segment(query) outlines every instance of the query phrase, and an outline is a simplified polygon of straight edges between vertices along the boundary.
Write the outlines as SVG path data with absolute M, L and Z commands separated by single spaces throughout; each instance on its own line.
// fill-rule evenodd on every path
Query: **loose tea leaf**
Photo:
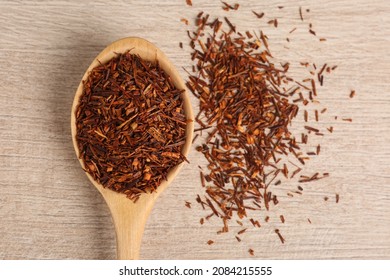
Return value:
M 251 12 L 258 18 L 261 19 L 264 15 L 263 11 L 262 13 L 258 13 L 254 11 Z
M 186 118 L 183 111 L 182 90 L 176 88 L 172 80 L 160 67 L 158 63 L 146 61 L 135 55 L 128 52 L 118 55 L 106 63 L 98 66 L 91 71 L 87 79 L 83 82 L 84 88 L 76 113 L 77 145 L 86 170 L 94 179 L 105 187 L 114 191 L 126 194 L 131 200 L 136 201 L 142 193 L 151 193 L 155 191 L 162 181 L 166 180 L 169 170 L 185 160 L 181 150 L 185 140 Z
M 286 243 L 285 242 L 285 239 L 284 238 L 281 234 L 279 230 L 280 229 L 275 229 L 275 232 L 278 236 L 282 244 Z
M 233 5 L 230 4 L 226 2 L 222 1 L 221 1 L 223 5 L 222 9 L 226 11 L 233 10 L 238 10 L 238 9 L 240 5 L 237 3 L 236 3 Z
M 303 18 L 302 10 L 302 7 L 299 7 L 299 13 L 301 21 L 305 20 Z

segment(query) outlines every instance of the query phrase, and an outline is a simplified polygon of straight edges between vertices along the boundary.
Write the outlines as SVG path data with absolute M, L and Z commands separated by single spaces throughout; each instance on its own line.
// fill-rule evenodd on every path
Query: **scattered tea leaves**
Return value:
M 320 87 L 324 85 L 324 77 L 338 67 L 325 64 L 317 64 L 306 61 L 299 63 L 308 70 L 308 75 L 302 79 L 295 79 L 289 74 L 290 63 L 274 63 L 279 60 L 272 54 L 267 35 L 261 30 L 256 32 L 242 31 L 227 18 L 213 18 L 205 12 L 199 12 L 196 17 L 196 28 L 188 33 L 191 49 L 192 73 L 189 73 L 186 85 L 199 101 L 199 113 L 195 119 L 199 126 L 199 131 L 206 134 L 196 148 L 198 152 L 202 153 L 207 162 L 207 169 L 202 169 L 201 182 L 204 192 L 201 199 L 199 194 L 197 200 L 201 207 L 210 211 L 208 217 L 218 217 L 223 223 L 223 227 L 218 233 L 228 232 L 229 224 L 236 217 L 249 220 L 254 227 L 260 227 L 260 223 L 251 216 L 254 210 L 268 210 L 279 203 L 278 197 L 272 189 L 293 178 L 301 184 L 319 180 L 329 176 L 329 172 L 321 173 L 312 171 L 307 175 L 300 175 L 311 158 L 320 155 L 321 147 L 310 139 L 310 149 L 304 145 L 309 143 L 309 137 L 324 136 L 325 127 L 319 125 L 327 115 L 318 116 L 325 113 L 328 109 L 319 107 Z M 304 130 L 295 135 L 292 126 L 293 120 L 302 112 L 305 123 L 301 126 Z M 286 196 L 302 195 L 303 188 L 298 185 L 298 190 L 289 191 Z M 273 27 L 278 27 L 278 19 L 271 19 L 266 22 Z M 222 2 L 224 11 L 235 9 L 233 5 Z M 264 12 L 251 11 L 259 19 L 264 18 Z M 275 232 L 283 244 L 285 239 L 276 228 Z M 317 35 L 310 22 L 308 31 L 313 35 Z M 246 231 L 245 227 L 235 235 L 238 242 L 242 240 L 237 236 Z M 303 9 L 299 7 L 300 20 L 304 21 Z M 284 215 L 279 215 L 281 222 L 285 222 Z M 264 220 L 268 223 L 271 217 L 266 216 Z M 298 28 L 294 27 L 288 33 L 292 33 Z M 236 221 L 240 226 L 244 226 L 243 222 Z M 319 37 L 320 42 L 326 40 Z M 334 131 L 331 126 L 328 131 Z

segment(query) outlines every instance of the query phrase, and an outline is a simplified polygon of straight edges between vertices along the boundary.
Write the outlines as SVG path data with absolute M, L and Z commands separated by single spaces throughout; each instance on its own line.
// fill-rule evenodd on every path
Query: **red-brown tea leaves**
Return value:
M 127 197 L 135 201 L 141 193 L 151 193 L 165 180 L 169 170 L 183 161 L 184 157 L 181 152 L 185 137 L 186 118 L 184 114 L 181 96 L 182 91 L 176 88 L 169 76 L 160 68 L 158 64 L 142 60 L 139 56 L 128 53 L 118 55 L 107 63 L 93 69 L 84 83 L 84 88 L 76 114 L 77 137 L 77 145 L 86 170 L 93 178 L 107 188 L 127 195 Z
M 208 217 L 217 216 L 224 222 L 221 232 L 228 232 L 228 221 L 235 215 L 242 219 L 251 217 L 247 214 L 252 210 L 269 209 L 273 205 L 280 203 L 271 186 L 281 184 L 280 176 L 286 180 L 300 173 L 309 157 L 305 156 L 301 146 L 307 144 L 308 134 L 313 133 L 316 137 L 324 135 L 319 129 L 306 125 L 301 129 L 306 129 L 308 133 L 302 133 L 302 141 L 298 140 L 290 130 L 293 119 L 297 116 L 300 107 L 319 103 L 317 99 L 318 89 L 313 78 L 304 79 L 311 84 L 307 86 L 293 79 L 289 74 L 289 63 L 275 63 L 268 44 L 268 37 L 263 33 L 239 32 L 234 24 L 225 17 L 221 20 L 217 19 L 212 20 L 208 14 L 199 13 L 196 20 L 198 24 L 196 30 L 189 33 L 192 50 L 191 57 L 195 64 L 187 82 L 187 86 L 199 100 L 199 112 L 196 119 L 206 137 L 196 150 L 202 153 L 208 162 L 208 171 L 201 172 L 202 184 L 205 191 L 203 198 L 198 195 L 197 200 L 203 208 L 207 207 L 211 213 Z M 305 177 L 300 176 L 302 182 L 317 180 L 325 176 Z M 316 152 L 310 152 L 311 157 L 319 154 L 319 148 Z M 314 120 L 319 122 L 318 111 Z M 308 121 L 307 111 L 303 118 Z
M 266 35 L 252 36 L 232 35 L 234 31 L 229 23 L 230 32 L 218 32 L 221 23 L 218 19 L 207 23 L 208 15 L 198 20 L 203 23 L 194 34 L 191 44 L 194 50 L 192 54 L 198 70 L 196 74 L 190 76 L 187 85 L 200 102 L 199 107 L 203 123 L 210 127 L 208 140 L 196 149 L 203 153 L 208 162 L 209 174 L 205 175 L 209 182 L 206 187 L 206 202 L 215 215 L 229 220 L 235 212 L 240 218 L 247 216 L 247 209 L 256 210 L 263 206 L 268 209 L 271 202 L 278 200 L 268 189 L 268 185 L 281 170 L 277 166 L 281 155 L 293 152 L 298 155 L 299 146 L 289 130 L 289 125 L 298 112 L 298 106 L 291 101 L 289 92 L 284 89 L 284 85 L 288 82 L 287 77 L 288 65 L 277 66 L 268 60 L 272 57 L 268 48 Z M 212 35 L 200 40 L 201 34 L 208 34 L 204 30 L 208 26 Z M 286 166 L 281 173 L 289 173 Z

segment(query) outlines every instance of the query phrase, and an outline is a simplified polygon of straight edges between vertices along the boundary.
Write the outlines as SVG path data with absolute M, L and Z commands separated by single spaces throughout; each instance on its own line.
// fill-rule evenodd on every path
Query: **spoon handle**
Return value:
M 142 199 L 142 197 L 135 203 L 128 199 L 123 195 L 114 203 L 110 203 L 109 205 L 114 224 L 115 225 L 117 245 L 117 258 L 120 260 L 132 260 L 139 259 L 142 236 L 144 231 L 145 225 L 154 203 L 154 199 Z

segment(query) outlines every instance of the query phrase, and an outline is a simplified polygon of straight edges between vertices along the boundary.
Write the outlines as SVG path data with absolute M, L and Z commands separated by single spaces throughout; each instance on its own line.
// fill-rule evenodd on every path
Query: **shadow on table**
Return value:
M 58 175 L 64 189 L 64 193 L 69 195 L 62 200 L 75 200 L 62 204 L 65 208 L 72 204 L 72 209 L 65 209 L 69 212 L 60 218 L 69 224 L 70 229 L 64 234 L 64 238 L 69 238 L 69 242 L 66 248 L 74 255 L 63 257 L 74 259 L 115 259 L 115 233 L 109 210 L 100 194 L 89 181 L 81 167 L 76 157 L 72 142 L 70 121 L 72 104 L 76 90 L 84 73 L 94 58 L 105 46 L 110 38 L 103 38 L 97 33 L 89 34 L 65 29 L 58 41 L 58 45 L 54 46 L 55 52 L 49 52 L 50 59 L 54 69 L 47 77 L 50 81 L 50 102 L 48 110 L 57 139 L 56 143 L 62 147 L 56 148 L 54 157 L 65 160 L 61 167 L 67 170 L 57 170 Z

